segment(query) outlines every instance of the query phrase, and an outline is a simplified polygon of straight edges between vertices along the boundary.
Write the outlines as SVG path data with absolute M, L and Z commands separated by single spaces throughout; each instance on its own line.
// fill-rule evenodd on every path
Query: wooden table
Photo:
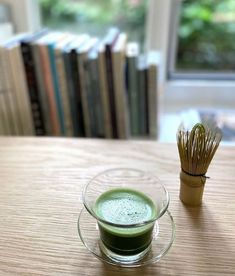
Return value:
M 220 146 L 208 172 L 210 177 L 207 181 L 204 193 L 204 202 L 201 208 L 188 208 L 183 205 L 178 198 L 179 188 L 179 162 L 176 144 L 162 144 L 155 142 L 145 142 L 72 139 L 50 138 L 0 138 L 0 275 L 108 275 L 182 275 L 190 276 L 199 275 L 235 275 L 235 147 L 226 147 Z M 84 185 L 96 174 L 106 169 L 120 167 L 133 167 L 152 172 L 162 179 L 169 191 L 171 198 L 170 209 L 176 224 L 176 240 L 168 253 L 160 262 L 150 266 L 136 269 L 122 269 L 102 263 L 87 251 L 78 237 L 77 228 L 77 222 L 78 214 L 82 207 L 81 192 Z

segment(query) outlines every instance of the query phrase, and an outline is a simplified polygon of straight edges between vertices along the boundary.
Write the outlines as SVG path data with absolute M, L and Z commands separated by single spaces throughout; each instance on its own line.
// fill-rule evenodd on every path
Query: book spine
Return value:
M 22 116 L 23 116 L 23 112 L 24 106 L 23 107 L 24 102 L 22 102 L 22 96 L 20 90 L 18 81 L 18 77 L 19 73 L 18 74 L 19 69 L 17 65 L 17 61 L 15 55 L 14 56 L 15 48 L 13 47 L 14 48 L 9 48 L 7 49 L 7 53 L 10 71 L 10 77 L 11 85 L 14 97 L 14 102 L 15 106 L 14 110 L 13 110 L 17 117 L 17 124 L 19 131 L 19 135 L 24 135 L 24 124 Z
M 21 124 L 20 120 L 18 107 L 15 98 L 15 90 L 12 73 L 10 63 L 10 59 L 9 54 L 7 49 L 5 49 L 4 54 L 2 57 L 4 64 L 4 71 L 5 81 L 7 93 L 8 105 L 9 105 L 10 123 L 12 130 L 12 134 L 16 135 L 20 135 L 21 133 Z
M 81 96 L 82 108 L 84 121 L 84 125 L 85 133 L 86 137 L 91 137 L 91 121 L 89 113 L 88 99 L 87 96 L 85 82 L 85 74 L 84 65 L 86 61 L 87 58 L 86 53 L 81 53 L 77 55 L 78 71 L 80 83 L 79 87 L 80 89 L 79 91 Z
M 106 45 L 105 50 L 105 60 L 106 68 L 107 84 L 109 97 L 110 109 L 111 120 L 112 130 L 112 134 L 113 138 L 118 138 L 117 121 L 116 111 L 115 104 L 115 98 L 113 74 L 112 61 L 112 45 Z
M 5 133 L 5 127 L 4 112 L 2 108 L 3 96 L 3 95 L 2 91 L 0 91 L 0 135 L 4 135 Z
M 62 51 L 60 49 L 56 49 L 55 56 L 56 54 L 56 64 L 59 84 L 61 96 L 61 101 L 63 108 L 65 131 L 66 136 L 74 136 L 72 119 L 71 113 L 71 109 L 69 97 L 69 93 L 66 81 L 66 74 Z
M 157 66 L 155 65 L 150 65 L 148 69 L 148 96 L 149 96 L 148 100 L 149 112 L 148 110 L 149 118 L 149 133 L 151 138 L 157 138 L 158 121 L 158 117 L 157 110 L 158 112 L 157 89 Z
M 12 134 L 10 125 L 10 121 L 9 116 L 10 116 L 9 105 L 7 99 L 7 91 L 5 82 L 5 78 L 4 73 L 5 69 L 4 67 L 2 54 L 2 50 L 0 47 L 0 100 L 2 116 L 1 118 L 2 126 L 4 129 L 4 133 L 5 135 L 9 135 Z
M 31 105 L 31 109 L 33 118 L 34 126 L 36 135 L 44 135 L 46 134 L 45 129 L 44 122 L 40 100 L 35 71 L 34 66 L 34 61 L 31 48 L 29 43 L 25 42 L 21 42 L 21 49 L 23 60 L 28 88 Z
M 145 77 L 145 90 L 144 88 L 145 94 L 145 115 L 146 113 L 145 122 L 145 128 L 144 133 L 147 135 L 149 135 L 149 91 L 148 74 L 148 69 L 146 68 L 144 69 Z
M 97 137 L 104 138 L 104 116 L 102 106 L 101 96 L 100 85 L 98 67 L 98 58 L 94 58 L 96 59 L 91 60 L 89 74 L 90 74 L 91 92 L 90 98 L 91 96 L 91 99 L 93 94 L 94 101 L 93 105 L 95 109 L 94 116 L 94 122 L 96 119 L 96 126 L 97 124 L 96 131 L 97 131 L 96 134 Z
M 91 73 L 91 59 L 90 61 L 89 59 L 84 62 L 84 73 L 85 81 L 84 85 L 86 93 L 87 108 L 89 113 L 90 127 L 90 133 L 91 137 L 97 137 L 97 125 L 96 108 L 97 104 L 96 99 L 96 90 L 92 90 L 93 88 L 92 78 Z
M 128 88 L 129 108 L 130 120 L 131 134 L 134 136 L 138 135 L 138 96 L 137 98 L 138 92 L 138 88 L 137 69 L 137 58 L 135 57 L 127 57 L 127 68 L 128 82 L 127 84 Z
M 86 133 L 85 126 L 85 119 L 84 108 L 82 102 L 82 91 L 83 87 L 82 83 L 84 82 L 82 69 L 83 65 L 79 66 L 79 56 L 76 51 L 77 50 L 73 49 L 70 54 L 71 69 L 71 73 L 73 86 L 74 101 L 75 101 L 77 115 L 76 115 L 78 120 L 77 125 L 78 136 L 80 137 L 84 137 L 88 135 L 88 133 Z
M 39 91 L 40 102 L 42 103 L 42 109 L 44 121 L 45 128 L 47 135 L 51 135 L 52 133 L 52 128 L 51 124 L 50 111 L 48 99 L 46 93 L 46 87 L 44 82 L 43 73 L 42 61 L 40 57 L 39 47 L 37 44 L 33 44 L 32 47 L 33 54 L 35 65 L 35 69 L 37 84 Z
M 60 128 L 58 116 L 57 111 L 55 96 L 50 67 L 50 62 L 48 54 L 48 50 L 47 45 L 39 45 L 40 59 L 41 57 L 42 67 L 42 72 L 44 80 L 45 86 L 46 95 L 48 100 L 49 105 L 51 125 L 52 131 L 52 135 L 56 136 L 60 135 Z
M 7 127 L 6 123 L 7 123 L 5 115 L 6 115 L 5 108 L 4 103 L 5 105 L 4 92 L 2 84 L 2 75 L 1 64 L 0 66 L 0 135 L 8 134 L 6 129 Z
M 34 126 L 32 118 L 31 106 L 29 96 L 29 92 L 28 92 L 26 80 L 22 57 L 19 45 L 18 45 L 13 49 L 13 53 L 14 55 L 12 61 L 12 67 L 16 70 L 12 70 L 15 75 L 15 79 L 17 87 L 16 88 L 19 99 L 18 100 L 20 104 L 19 106 L 23 130 L 23 134 L 26 135 L 35 135 L 34 128 Z
M 6 107 L 4 91 L 1 86 L 0 88 L 0 125 L 1 131 L 0 133 L 6 135 L 10 134 L 8 127 L 8 123 Z M 1 78 L 0 81 L 1 83 Z
M 145 69 L 140 69 L 138 72 L 139 89 L 138 90 L 138 97 L 139 113 L 138 111 L 139 117 L 138 115 L 139 121 L 139 134 L 142 135 L 146 135 L 148 131 L 147 111 L 147 70 Z
M 118 53 L 113 53 L 113 67 L 114 79 L 115 103 L 117 115 L 117 120 L 118 138 L 122 139 L 126 139 L 127 138 L 129 134 L 128 127 L 129 127 L 128 120 L 127 103 L 126 94 L 125 84 L 124 61 L 124 57 L 122 52 L 116 52 Z
M 103 117 L 104 131 L 105 137 L 109 139 L 112 138 L 112 134 L 111 115 L 110 108 L 108 91 L 107 84 L 107 79 L 105 67 L 105 56 L 104 51 L 99 51 L 98 54 L 98 66 L 99 82 L 99 86 L 101 99 L 101 103 L 103 112 Z
M 71 69 L 71 65 L 69 53 L 65 52 L 64 51 L 63 56 L 64 63 L 66 75 L 66 81 L 68 89 L 68 92 L 71 110 L 71 115 L 74 132 L 74 136 L 77 137 L 78 137 L 78 121 L 77 108 L 77 104 L 74 98 L 74 91 L 72 75 Z
M 51 73 L 54 90 L 55 99 L 56 103 L 57 111 L 59 121 L 60 129 L 60 134 L 65 135 L 64 117 L 62 104 L 61 99 L 61 95 L 60 88 L 58 82 L 58 75 L 55 60 L 55 53 L 54 46 L 52 45 L 48 45 L 48 50 L 50 62 L 51 69 Z

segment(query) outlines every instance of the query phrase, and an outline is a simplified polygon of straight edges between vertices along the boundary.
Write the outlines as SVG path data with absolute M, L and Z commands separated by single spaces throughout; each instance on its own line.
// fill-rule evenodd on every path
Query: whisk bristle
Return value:
M 217 149 L 222 138 L 222 132 L 218 127 L 199 123 L 193 127 L 191 131 L 185 129 L 181 125 L 177 133 L 177 142 L 180 159 L 181 163 L 181 167 L 184 172 L 194 175 L 205 175 L 212 159 Z

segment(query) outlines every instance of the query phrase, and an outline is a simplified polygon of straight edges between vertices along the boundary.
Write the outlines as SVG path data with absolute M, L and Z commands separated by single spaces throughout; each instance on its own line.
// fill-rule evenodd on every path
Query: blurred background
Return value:
M 9 0 L 1 0 L 0 5 L 0 41 L 4 40 L 19 32 L 35 31 L 45 27 L 56 30 L 67 31 L 75 33 L 88 33 L 95 36 L 102 37 L 110 26 L 116 26 L 127 33 L 130 40 L 139 42 L 142 52 L 156 50 L 159 54 L 158 94 L 159 106 L 159 141 L 175 141 L 175 133 L 180 122 L 185 121 L 192 123 L 207 118 L 215 121 L 223 129 L 225 142 L 235 142 L 235 45 L 234 41 L 235 33 L 235 0 L 229 0 L 187 0 L 183 1 L 177 0 L 44 0 L 23 0 L 19 1 Z

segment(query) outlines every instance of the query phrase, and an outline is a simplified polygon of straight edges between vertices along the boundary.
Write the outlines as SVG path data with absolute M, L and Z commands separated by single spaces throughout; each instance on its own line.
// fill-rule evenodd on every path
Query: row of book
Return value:
M 154 53 L 140 54 L 138 42 L 128 42 L 126 33 L 120 31 L 116 28 L 110 28 L 104 38 L 100 39 L 84 34 L 77 35 L 69 33 L 42 30 L 36 33 L 19 34 L 8 41 L 0 45 L 0 135 L 37 135 L 114 138 L 126 139 L 131 136 L 142 136 L 157 137 L 157 58 Z

